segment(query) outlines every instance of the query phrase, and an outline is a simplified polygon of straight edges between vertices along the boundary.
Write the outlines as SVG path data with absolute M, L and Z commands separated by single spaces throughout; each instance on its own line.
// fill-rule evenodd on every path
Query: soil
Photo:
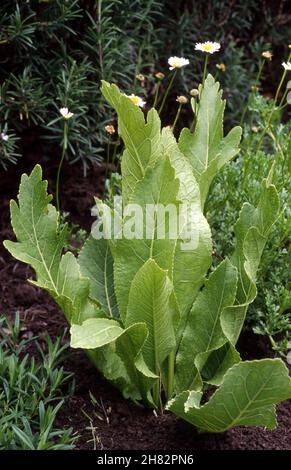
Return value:
M 291 401 L 278 405 L 278 428 L 273 431 L 257 428 L 237 427 L 222 434 L 212 435 L 199 435 L 193 427 L 169 413 L 156 414 L 142 406 L 138 406 L 122 398 L 119 392 L 103 379 L 97 371 L 93 368 L 83 352 L 72 350 L 65 363 L 65 368 L 75 374 L 76 386 L 74 395 L 66 401 L 59 415 L 57 426 L 62 427 L 72 427 L 79 437 L 76 443 L 76 449 L 131 450 L 239 450 L 254 449 L 291 450 Z M 47 332 L 52 336 L 61 335 L 66 327 L 66 323 L 61 312 L 52 299 L 44 292 L 28 284 L 27 278 L 32 277 L 33 273 L 30 268 L 12 258 L 0 242 L 0 313 L 14 317 L 15 310 L 19 312 L 25 329 L 23 334 L 44 336 Z M 90 210 L 94 196 L 102 193 L 104 171 L 102 167 L 94 166 L 85 179 L 78 165 L 70 166 L 66 164 L 64 168 L 61 192 L 63 209 L 70 212 L 72 222 L 77 223 L 88 230 L 90 226 Z M 1 221 L 0 234 L 1 240 L 13 238 L 9 220 L 9 200 L 16 197 L 21 173 L 24 169 L 29 172 L 38 159 L 33 156 L 28 160 L 24 161 L 16 167 L 10 166 L 8 172 L 2 173 L 0 193 L 1 201 Z M 245 331 L 237 347 L 245 359 L 274 356 L 265 339 Z M 47 164 L 45 174 L 49 181 L 49 187 L 52 192 L 57 167 Z M 93 404 L 89 391 L 96 399 L 98 404 Z

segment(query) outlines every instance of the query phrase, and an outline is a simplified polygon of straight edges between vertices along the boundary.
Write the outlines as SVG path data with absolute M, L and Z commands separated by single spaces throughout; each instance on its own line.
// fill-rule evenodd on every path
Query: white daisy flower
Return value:
M 208 41 L 204 43 L 196 43 L 195 48 L 195 50 L 198 50 L 207 53 L 212 54 L 220 50 L 221 46 L 219 43 L 215 42 Z
M 172 70 L 178 68 L 180 68 L 184 66 L 189 65 L 189 60 L 182 57 L 178 57 L 174 56 L 168 59 L 168 64 L 170 65 L 169 69 Z
M 69 112 L 69 111 L 67 107 L 64 107 L 59 109 L 60 114 L 62 115 L 65 120 L 67 120 L 71 118 L 74 114 L 75 113 Z
M 283 62 L 282 65 L 286 71 L 290 71 L 291 69 L 291 62 Z
M 2 132 L 1 135 L 1 139 L 4 141 L 8 141 L 9 137 L 6 133 Z
M 136 95 L 132 94 L 130 95 L 124 95 L 126 96 L 137 106 L 143 108 L 145 106 L 146 102 L 140 97 Z

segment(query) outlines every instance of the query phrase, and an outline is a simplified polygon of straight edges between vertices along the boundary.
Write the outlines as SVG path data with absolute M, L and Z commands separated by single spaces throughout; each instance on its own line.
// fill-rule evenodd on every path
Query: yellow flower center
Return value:
M 204 45 L 204 51 L 207 52 L 211 52 L 213 47 L 212 48 L 212 44 L 206 43 Z
M 134 96 L 130 97 L 130 98 L 135 105 L 138 105 L 139 101 L 139 98 L 137 96 Z

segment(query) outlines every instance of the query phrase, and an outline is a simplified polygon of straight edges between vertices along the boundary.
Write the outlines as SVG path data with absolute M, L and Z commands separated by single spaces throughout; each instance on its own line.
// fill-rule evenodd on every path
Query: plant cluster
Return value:
M 11 201 L 11 221 L 18 242 L 6 241 L 5 246 L 14 257 L 32 266 L 37 274 L 33 284 L 48 291 L 62 309 L 71 327 L 71 347 L 84 349 L 97 368 L 129 398 L 139 400 L 154 408 L 166 408 L 205 432 L 221 432 L 238 425 L 261 425 L 273 429 L 276 425 L 275 404 L 291 397 L 291 383 L 286 366 L 280 359 L 242 361 L 236 346 L 249 306 L 257 295 L 256 281 L 265 246 L 280 213 L 279 197 L 273 182 L 274 167 L 265 178 L 260 177 L 257 188 L 259 197 L 255 204 L 244 202 L 234 227 L 234 246 L 229 249 L 231 255 L 212 265 L 212 244 L 210 228 L 203 212 L 210 188 L 222 167 L 238 154 L 242 128 L 236 126 L 224 136 L 223 119 L 225 104 L 219 84 L 212 75 L 204 75 L 197 96 L 190 101 L 195 114 L 194 131 L 184 127 L 177 142 L 170 127 L 162 128 L 158 112 L 152 107 L 145 117 L 135 96 L 127 96 L 116 86 L 103 81 L 102 94 L 118 114 L 118 131 L 125 147 L 121 162 L 122 184 L 122 207 L 108 206 L 102 200 L 95 200 L 106 237 L 89 236 L 77 259 L 71 252 L 63 253 L 67 235 L 67 226 L 59 227 L 59 214 L 51 203 L 40 166 L 36 166 L 30 175 L 22 175 L 18 202 Z M 175 207 L 180 215 L 180 204 L 190 204 L 190 218 L 186 222 L 192 230 L 195 221 L 196 243 L 185 250 L 181 246 L 185 241 L 182 228 L 175 237 L 159 237 L 160 222 L 155 215 L 151 218 L 151 238 L 126 236 L 124 230 L 130 224 L 136 224 L 130 213 L 122 211 L 128 204 L 138 206 L 144 214 L 149 204 Z M 116 237 L 112 236 L 111 214 L 122 228 Z M 215 391 L 209 399 L 209 387 L 214 387 Z
M 45 348 L 41 347 L 35 338 L 21 339 L 21 326 L 19 316 L 17 313 L 13 324 L 6 318 L 1 316 L 0 323 L 0 450 L 59 450 L 72 449 L 75 438 L 72 434 L 72 429 L 58 429 L 55 424 L 56 419 L 66 397 L 72 388 L 72 375 L 64 370 L 61 365 L 67 345 L 63 346 L 63 338 L 57 338 L 54 343 L 48 335 L 45 339 Z M 29 346 L 36 347 L 39 354 L 39 362 L 24 351 Z

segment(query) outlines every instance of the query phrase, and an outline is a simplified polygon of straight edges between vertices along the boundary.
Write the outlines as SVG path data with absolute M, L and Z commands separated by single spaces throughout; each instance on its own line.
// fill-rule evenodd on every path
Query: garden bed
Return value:
M 105 381 L 91 365 L 82 351 L 72 351 L 64 366 L 75 374 L 76 386 L 74 396 L 68 399 L 61 410 L 57 423 L 58 427 L 72 427 L 79 437 L 76 443 L 76 449 L 137 449 L 182 450 L 211 449 L 215 450 L 230 449 L 291 449 L 291 401 L 278 405 L 278 427 L 274 432 L 259 428 L 251 428 L 237 427 L 222 434 L 212 435 L 197 434 L 193 427 L 170 414 L 154 414 L 152 411 L 124 400 L 118 391 Z M 19 311 L 24 329 L 22 334 L 28 336 L 37 335 L 41 338 L 47 332 L 53 337 L 61 335 L 66 325 L 63 314 L 50 297 L 44 292 L 28 284 L 27 280 L 32 274 L 30 268 L 18 262 L 10 256 L 1 243 L 0 248 L 0 310 L 2 314 L 13 316 L 15 311 Z M 71 213 L 71 221 L 89 230 L 90 226 L 90 210 L 92 203 L 92 194 L 101 195 L 104 168 L 95 166 L 87 178 L 83 178 L 79 166 L 66 166 L 63 171 L 62 192 L 62 209 Z M 1 183 L 1 240 L 13 237 L 9 219 L 9 199 L 16 197 L 21 173 L 23 169 L 20 164 L 17 169 L 11 166 Z M 274 355 L 263 338 L 246 331 L 241 339 L 238 348 L 244 359 L 270 357 Z M 49 181 L 53 181 L 57 167 L 46 165 L 45 174 Z M 34 163 L 32 158 L 30 163 L 25 162 L 25 171 L 29 172 Z

